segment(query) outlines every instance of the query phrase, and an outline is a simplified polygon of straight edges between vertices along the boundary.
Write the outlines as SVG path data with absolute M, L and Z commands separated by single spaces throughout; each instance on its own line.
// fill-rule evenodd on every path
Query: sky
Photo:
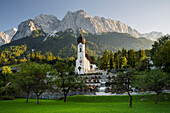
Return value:
M 85 10 L 88 14 L 92 16 L 92 17 L 97 16 L 103 17 L 114 20 L 118 20 L 128 25 L 134 29 L 141 33 L 147 33 L 153 31 L 157 31 L 161 32 L 165 34 L 169 33 L 170 35 L 170 0 L 0 0 L 0 31 L 5 31 L 10 29 L 14 27 L 18 28 L 18 26 L 21 22 L 26 20 L 29 19 L 33 19 L 37 16 L 41 14 L 51 14 L 55 16 L 60 20 L 64 17 L 68 10 L 72 11 L 73 12 L 81 9 Z

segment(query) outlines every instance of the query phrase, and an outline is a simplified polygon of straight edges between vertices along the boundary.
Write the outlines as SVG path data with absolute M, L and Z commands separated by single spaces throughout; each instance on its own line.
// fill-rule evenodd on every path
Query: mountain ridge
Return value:
M 0 46 L 5 44 L 10 43 L 10 42 L 12 38 L 15 34 L 17 31 L 17 29 L 16 28 L 12 28 L 12 29 L 2 32 L 0 32 Z
M 127 33 L 135 37 L 141 37 L 145 36 L 143 35 L 136 30 L 125 24 L 121 22 L 116 20 L 106 19 L 103 17 L 95 16 L 93 17 L 89 15 L 86 11 L 82 10 L 79 10 L 74 12 L 68 11 L 61 21 L 58 18 L 53 15 L 49 15 L 41 14 L 40 15 L 35 17 L 32 21 L 35 24 L 32 24 L 32 27 L 34 27 L 38 30 L 42 30 L 45 34 L 49 34 L 50 35 L 60 31 L 64 32 L 66 30 L 71 28 L 74 31 L 75 35 L 80 28 L 82 29 L 87 33 L 98 34 L 98 35 L 104 32 L 114 32 L 123 33 Z M 18 26 L 18 32 L 23 31 L 24 31 L 24 29 L 20 30 L 20 29 L 21 24 L 23 24 L 24 24 L 25 28 L 25 33 L 27 33 L 28 24 L 27 23 L 28 20 L 24 21 Z M 15 40 L 22 38 L 26 36 L 30 36 L 30 32 L 27 34 L 23 34 L 23 36 L 19 36 L 17 35 L 13 37 L 12 41 Z M 31 32 L 33 32 L 32 30 Z M 148 37 L 147 39 L 149 39 Z

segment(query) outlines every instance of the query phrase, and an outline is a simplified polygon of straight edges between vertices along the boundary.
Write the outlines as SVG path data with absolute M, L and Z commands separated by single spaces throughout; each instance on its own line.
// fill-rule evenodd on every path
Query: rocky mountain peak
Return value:
M 2 45 L 10 42 L 9 35 L 5 34 L 4 32 L 0 32 L 0 47 Z
M 13 36 L 12 41 L 20 39 L 24 37 L 32 35 L 32 33 L 34 30 L 38 30 L 37 29 L 33 21 L 34 20 L 28 19 L 30 20 L 27 20 L 23 22 L 20 24 L 19 24 L 17 33 Z
M 8 35 L 9 35 L 9 42 L 10 42 L 12 38 L 16 33 L 18 30 L 15 28 L 13 28 L 11 29 L 3 32 Z
M 79 10 L 75 12 L 68 11 L 66 15 L 64 17 L 60 23 L 59 28 L 58 26 L 57 31 L 64 31 L 71 28 L 75 33 L 81 28 L 85 30 L 86 32 L 90 32 L 95 33 L 94 28 L 92 22 L 93 21 L 91 16 L 83 10 Z
M 93 17 L 89 15 L 86 11 L 82 10 L 79 10 L 74 12 L 68 11 L 64 17 L 61 21 L 56 17 L 52 15 L 49 15 L 41 14 L 38 16 L 36 16 L 34 20 L 29 19 L 29 20 L 26 21 L 21 23 L 18 27 L 18 30 L 16 34 L 13 38 L 12 41 L 15 40 L 22 38 L 26 36 L 30 36 L 33 30 L 41 30 L 47 34 L 49 34 L 47 36 L 55 35 L 56 32 L 63 31 L 63 32 L 67 30 L 67 29 L 71 29 L 75 32 L 73 33 L 77 33 L 80 28 L 85 32 L 88 33 L 96 34 L 100 34 L 104 32 L 113 32 L 126 33 L 138 38 L 139 37 L 145 36 L 146 37 L 150 37 L 154 36 L 157 37 L 159 36 L 158 32 L 156 36 L 155 33 L 151 33 L 155 35 L 142 34 L 141 34 L 136 30 L 125 24 L 121 22 L 116 20 L 106 19 L 107 18 L 97 16 Z
M 57 29 L 58 25 L 59 25 L 60 21 L 61 20 L 57 19 L 58 18 L 52 15 L 47 15 L 41 14 L 38 16 L 36 16 L 34 20 L 33 20 L 35 24 L 35 26 L 36 26 L 38 30 L 42 30 L 46 33 L 50 33 Z
M 153 41 L 157 41 L 157 39 L 164 35 L 162 32 L 153 31 L 149 33 L 146 33 L 142 34 L 142 36 L 147 38 L 148 39 Z

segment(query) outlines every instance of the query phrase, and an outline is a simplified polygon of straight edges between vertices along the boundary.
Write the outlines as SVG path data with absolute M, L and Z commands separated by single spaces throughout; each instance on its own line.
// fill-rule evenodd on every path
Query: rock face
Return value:
M 95 34 L 99 34 L 103 32 L 113 32 L 126 33 L 130 34 L 135 37 L 140 37 L 140 33 L 125 24 L 124 24 L 119 21 L 108 19 L 103 18 L 105 17 L 100 17 L 96 16 L 93 18 L 83 10 L 81 10 L 74 12 L 68 11 L 64 18 L 62 20 L 58 28 L 57 27 L 57 31 L 65 31 L 67 29 L 72 28 L 75 32 L 81 28 L 87 32 L 89 32 Z
M 60 20 L 56 19 L 58 18 L 52 15 L 46 15 L 40 14 L 39 16 L 35 17 L 36 18 L 32 21 L 34 22 L 37 29 L 39 30 L 43 30 L 44 32 L 49 34 L 56 30 L 60 22 Z
M 37 29 L 35 26 L 34 22 L 30 19 L 26 21 L 25 21 L 20 24 L 19 24 L 17 33 L 15 34 L 11 41 L 17 40 L 22 38 L 28 36 L 32 35 L 32 33 L 34 30 L 38 30 Z
M 84 11 L 82 10 L 81 10 L 74 12 L 68 11 L 66 15 L 64 17 L 59 25 L 59 28 L 58 26 L 57 31 L 64 31 L 70 28 L 73 29 L 74 32 L 78 31 L 81 28 L 87 32 L 94 33 L 92 34 L 96 33 L 96 32 L 93 21 L 92 17 Z
M 116 20 L 106 19 L 103 17 L 99 17 L 97 16 L 93 17 L 83 10 L 79 10 L 75 12 L 68 11 L 64 17 L 61 21 L 56 17 L 52 15 L 44 15 L 42 14 L 38 16 L 33 20 L 30 19 L 26 21 L 21 23 L 18 27 L 18 30 L 14 37 L 13 36 L 12 41 L 20 39 L 27 36 L 30 36 L 34 30 L 41 30 L 49 36 L 55 35 L 56 32 L 63 31 L 63 32 L 71 28 L 76 34 L 80 29 L 80 28 L 87 33 L 98 34 L 100 34 L 104 32 L 113 32 L 126 33 L 138 38 L 139 37 L 146 37 L 146 38 L 151 40 L 155 40 L 162 35 L 161 33 L 157 33 L 153 32 L 146 34 L 140 34 L 139 32 L 125 24 L 121 22 Z
M 4 44 L 11 42 L 10 41 L 9 35 L 5 34 L 4 32 L 0 32 L 0 46 Z
M 0 33 L 0 46 L 6 44 L 10 42 L 12 37 L 14 36 L 17 31 L 17 29 L 15 28 L 13 28 L 7 31 L 1 32 Z
M 11 29 L 3 32 L 8 35 L 9 35 L 9 38 L 11 42 L 12 37 L 16 34 L 17 30 L 16 28 L 13 28 Z
M 16 34 L 12 39 L 12 41 L 17 40 L 24 37 L 29 36 L 33 33 L 31 32 L 37 29 L 40 30 L 50 35 L 53 35 L 55 32 L 60 31 L 64 31 L 71 28 L 76 33 L 80 28 L 84 30 L 84 31 L 88 33 L 89 32 L 95 34 L 100 34 L 103 32 L 115 32 L 126 33 L 130 34 L 135 37 L 140 37 L 140 33 L 125 24 L 124 24 L 119 21 L 107 19 L 103 18 L 105 17 L 100 17 L 96 16 L 93 18 L 87 13 L 83 10 L 81 10 L 74 12 L 68 11 L 67 13 L 61 21 L 56 17 L 52 15 L 44 15 L 42 14 L 38 16 L 33 20 L 30 19 L 26 21 L 21 23 L 18 27 L 18 30 Z
M 162 35 L 163 37 L 163 33 L 161 32 L 153 31 L 149 33 L 142 34 L 142 36 L 147 38 L 148 39 L 153 41 L 157 41 L 157 39 L 161 37 Z

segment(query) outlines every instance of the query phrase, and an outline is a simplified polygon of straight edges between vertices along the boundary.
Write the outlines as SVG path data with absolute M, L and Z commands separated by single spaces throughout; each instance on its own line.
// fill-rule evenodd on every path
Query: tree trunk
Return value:
M 130 98 L 130 107 L 132 107 L 132 97 L 129 92 L 128 90 L 128 94 Z
M 156 99 L 155 104 L 157 104 L 158 100 L 159 93 L 156 94 Z
M 37 96 L 37 104 L 39 104 L 39 96 Z
M 65 93 L 64 98 L 64 102 L 66 102 L 66 99 L 67 95 Z
M 29 93 L 27 93 L 26 99 L 26 103 L 28 103 Z

